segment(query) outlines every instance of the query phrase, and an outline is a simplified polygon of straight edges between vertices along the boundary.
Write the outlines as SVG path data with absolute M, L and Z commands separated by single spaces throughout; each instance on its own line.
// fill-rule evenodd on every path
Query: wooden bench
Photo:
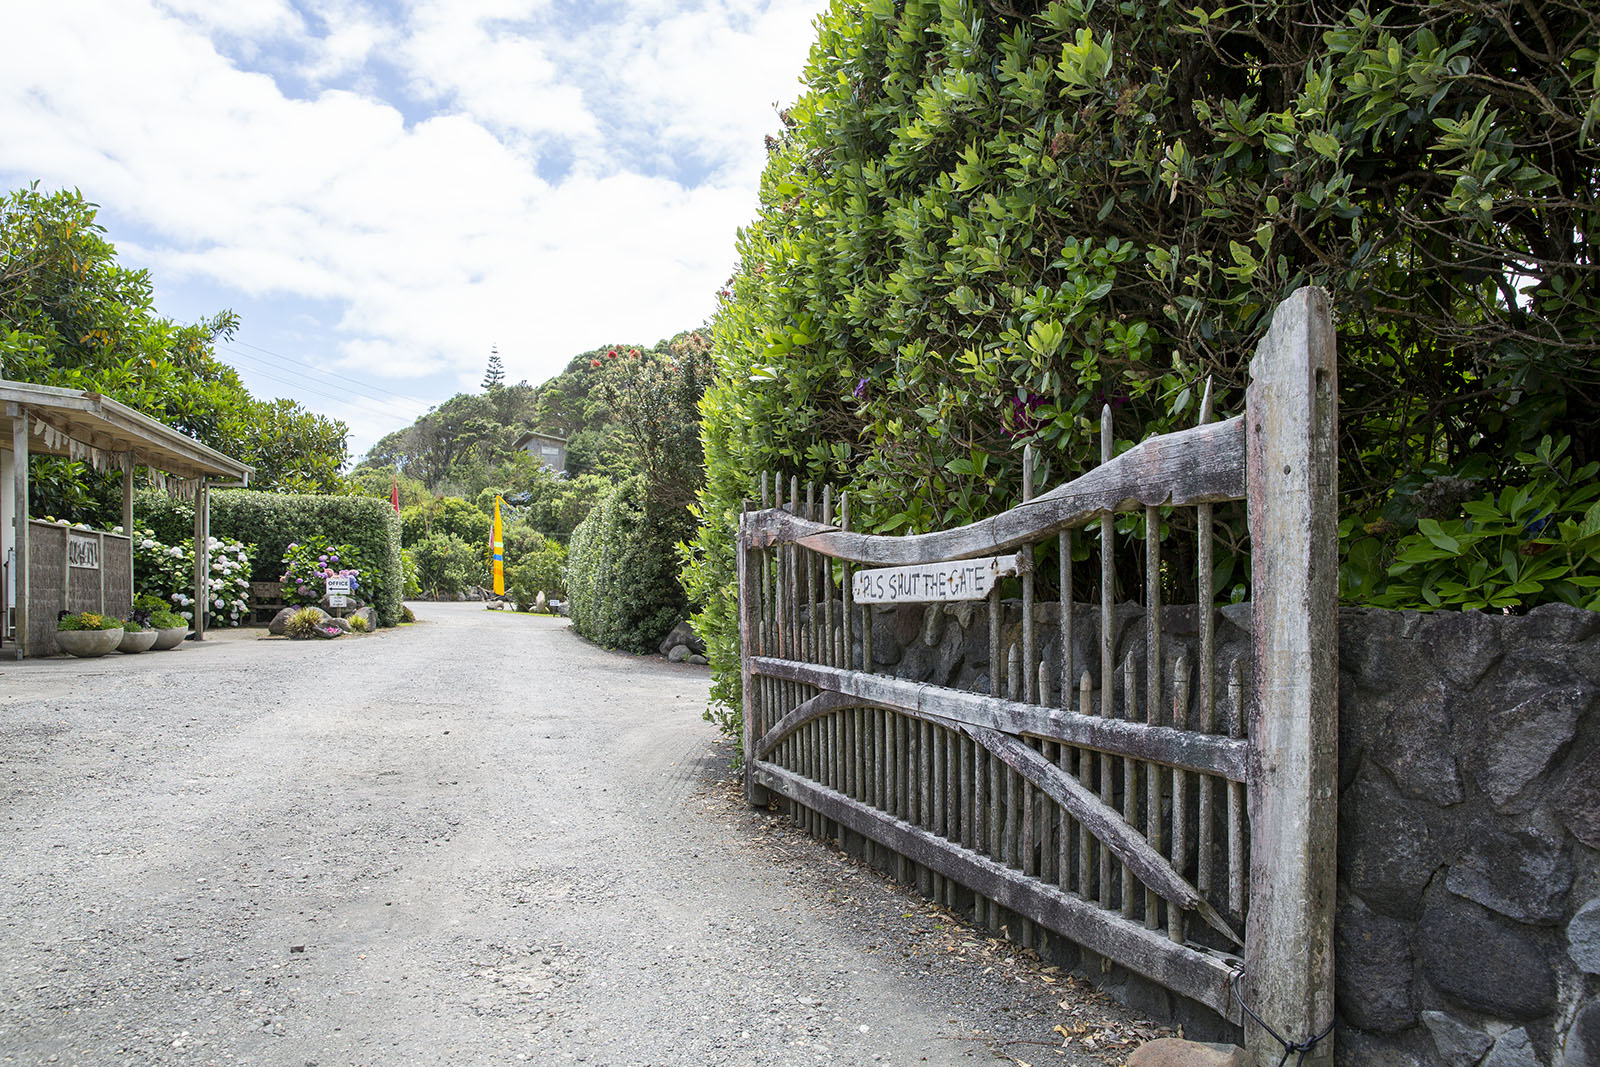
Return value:
M 284 606 L 282 599 L 282 582 L 252 582 L 249 586 L 248 611 L 250 622 L 257 624 L 269 623 Z

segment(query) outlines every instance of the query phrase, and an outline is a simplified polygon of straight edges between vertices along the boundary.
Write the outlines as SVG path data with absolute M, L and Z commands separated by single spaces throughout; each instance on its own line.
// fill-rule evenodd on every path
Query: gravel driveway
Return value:
M 978 933 L 767 814 L 745 809 L 727 770 L 730 753 L 701 716 L 709 682 L 704 668 L 602 651 L 575 637 L 564 620 L 484 611 L 481 605 L 417 604 L 418 625 L 330 642 L 290 642 L 240 630 L 169 653 L 0 665 L 0 1063 L 87 1064 L 457 1065 L 580 1062 L 623 1065 L 970 1063 L 1118 1064 L 1137 1037 L 1158 1033 L 1079 984 Z

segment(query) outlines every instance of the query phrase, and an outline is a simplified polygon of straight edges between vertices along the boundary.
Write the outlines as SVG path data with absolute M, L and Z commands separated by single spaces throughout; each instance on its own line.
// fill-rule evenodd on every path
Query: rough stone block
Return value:
M 1590 900 L 1579 909 L 1566 928 L 1568 946 L 1567 953 L 1580 970 L 1588 974 L 1600 974 L 1600 897 Z
M 1475 1067 L 1492 1046 L 1493 1040 L 1489 1035 L 1441 1011 L 1424 1011 L 1422 1019 L 1433 1038 L 1435 1048 L 1445 1067 Z
M 1483 1067 L 1544 1067 L 1535 1051 L 1533 1043 L 1525 1029 L 1519 1027 L 1505 1032 L 1496 1039 L 1493 1048 L 1483 1062 Z
M 1359 702 L 1367 728 L 1361 732 L 1376 741 L 1370 747 L 1370 756 L 1388 771 L 1403 795 L 1442 807 L 1459 803 L 1464 797 L 1463 782 L 1452 747 L 1453 726 L 1448 706 L 1448 689 L 1440 680 L 1428 680 L 1417 684 L 1395 676 L 1383 690 L 1363 696 Z
M 1334 1059 L 1336 1067 L 1425 1067 L 1424 1061 L 1409 1049 L 1384 1038 L 1370 1036 L 1349 1028 L 1341 1027 L 1336 1036 Z
M 1476 780 L 1499 809 L 1506 810 L 1525 787 L 1550 767 L 1558 753 L 1572 740 L 1580 717 L 1595 695 L 1586 685 L 1569 684 L 1559 687 L 1545 688 L 1511 706 L 1504 708 L 1491 715 L 1475 774 Z
M 1468 690 L 1476 686 L 1490 670 L 1500 663 L 1505 652 L 1503 616 L 1491 616 L 1479 611 L 1441 611 L 1426 618 L 1419 636 L 1437 670 L 1457 690 Z
M 1412 924 L 1377 915 L 1356 899 L 1350 897 L 1340 909 L 1336 919 L 1335 954 L 1336 995 L 1339 1012 L 1358 1029 L 1386 1033 L 1401 1031 L 1418 1021 L 1412 1002 L 1414 963 L 1408 935 Z
M 1173 1038 L 1167 1038 L 1147 1043 L 1134 1051 L 1127 1061 L 1127 1067 L 1246 1067 L 1247 1062 L 1244 1050 L 1230 1045 L 1208 1044 Z
M 1550 603 L 1534 608 L 1524 617 L 1508 621 L 1515 639 L 1529 646 L 1550 646 L 1576 643 L 1600 634 L 1600 614 L 1562 603 Z
M 1419 931 L 1418 949 L 1425 977 L 1438 991 L 1472 1009 L 1505 1019 L 1532 1020 L 1554 1009 L 1556 994 L 1556 979 L 1546 947 L 1528 930 L 1511 925 L 1474 903 L 1446 894 L 1432 894 Z
M 1339 857 L 1340 876 L 1366 903 L 1389 915 L 1414 919 L 1420 913 L 1422 892 L 1443 860 L 1443 847 L 1429 821 L 1430 809 L 1400 796 L 1383 775 L 1368 764 L 1340 800 Z
M 1519 921 L 1534 924 L 1555 924 L 1566 911 L 1567 896 L 1573 881 L 1573 868 L 1562 841 L 1524 827 L 1512 830 L 1480 827 L 1471 839 L 1467 853 L 1450 867 L 1445 886 L 1452 892 Z
M 1563 1040 L 1560 1054 L 1556 1058 L 1555 1067 L 1591 1067 L 1600 1062 L 1600 998 L 1593 998 L 1579 1009 Z
M 1554 809 L 1563 826 L 1579 840 L 1591 848 L 1600 849 L 1600 746 L 1571 763 L 1554 795 Z

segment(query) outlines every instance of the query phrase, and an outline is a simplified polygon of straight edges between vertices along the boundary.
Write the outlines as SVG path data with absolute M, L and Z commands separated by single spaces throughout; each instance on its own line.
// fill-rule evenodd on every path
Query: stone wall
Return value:
M 1524 617 L 1345 610 L 1340 617 L 1340 834 L 1337 944 L 1338 1064 L 1349 1067 L 1600 1067 L 1600 614 L 1552 605 Z M 984 692 L 989 689 L 988 627 L 980 605 L 875 610 L 872 657 L 882 673 Z M 1139 978 L 1069 948 L 1062 959 L 1112 987 L 1142 1010 L 1183 1023 L 1192 1036 L 1231 1037 L 1233 1029 L 1195 1005 L 1179 1001 Z M 1216 641 L 1219 717 L 1228 722 L 1249 682 L 1249 610 L 1241 604 L 1222 610 Z M 1172 607 L 1163 613 L 1165 676 L 1195 671 L 1194 612 Z M 1075 660 L 1098 688 L 1098 607 L 1084 604 L 1075 614 Z M 1115 658 L 1143 661 L 1143 609 L 1125 604 L 1116 611 Z M 1055 604 L 1037 605 L 1038 642 L 1052 679 L 1058 676 L 1060 645 Z M 1004 691 L 1016 685 L 1005 670 L 1020 635 L 1020 606 L 1007 604 L 1000 669 Z
M 1600 1062 L 1600 709 L 1600 615 L 1552 605 L 1520 618 L 1471 613 L 1344 612 L 1341 619 L 1339 914 L 1336 945 L 1340 1064 L 1392 1067 L 1579 1067 Z

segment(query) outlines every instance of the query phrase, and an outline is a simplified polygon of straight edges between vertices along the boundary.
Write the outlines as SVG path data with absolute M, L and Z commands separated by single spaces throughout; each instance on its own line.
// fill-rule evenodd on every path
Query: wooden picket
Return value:
M 934 899 L 965 909 L 1028 943 L 1050 934 L 1066 938 L 1239 1022 L 1245 1022 L 1232 977 L 1242 968 L 1247 1003 L 1277 1032 L 1296 1039 L 1320 1032 L 1331 1017 L 1336 747 L 1335 366 L 1329 303 L 1322 291 L 1305 288 L 1280 305 L 1253 361 L 1245 415 L 1210 423 L 1208 394 L 1199 425 L 1111 456 L 1110 411 L 1103 413 L 1101 466 L 1036 497 L 1031 453 L 1025 459 L 1021 506 L 966 527 L 897 538 L 851 532 L 848 499 L 764 478 L 761 507 L 741 516 L 739 567 L 746 793 L 752 805 L 779 801 L 809 832 L 851 845 Z M 873 670 L 871 609 L 888 596 L 903 604 L 968 599 L 988 626 L 987 693 L 933 685 Z M 1254 650 L 1247 679 L 1234 667 L 1219 703 L 1211 580 L 1213 504 L 1247 500 L 1252 545 Z M 1195 511 L 1198 606 L 1197 681 L 1187 663 L 1163 667 L 1162 514 L 1186 508 Z M 1144 517 L 1144 655 L 1115 658 L 1115 514 L 1132 511 Z M 1035 617 L 1034 547 L 1048 544 L 1060 559 L 1052 674 Z M 1098 534 L 1099 612 L 1075 603 L 1075 539 Z M 1275 1063 L 1282 1049 L 1252 1021 L 1245 1033 L 1257 1059 Z M 1077 628 L 1098 629 L 1098 664 L 1073 662 Z M 1020 611 L 1020 637 L 1003 648 L 1006 611 Z M 1306 1063 L 1331 1064 L 1331 1040 L 1308 1054 Z M 1021 604 L 1001 598 L 1012 572 Z

